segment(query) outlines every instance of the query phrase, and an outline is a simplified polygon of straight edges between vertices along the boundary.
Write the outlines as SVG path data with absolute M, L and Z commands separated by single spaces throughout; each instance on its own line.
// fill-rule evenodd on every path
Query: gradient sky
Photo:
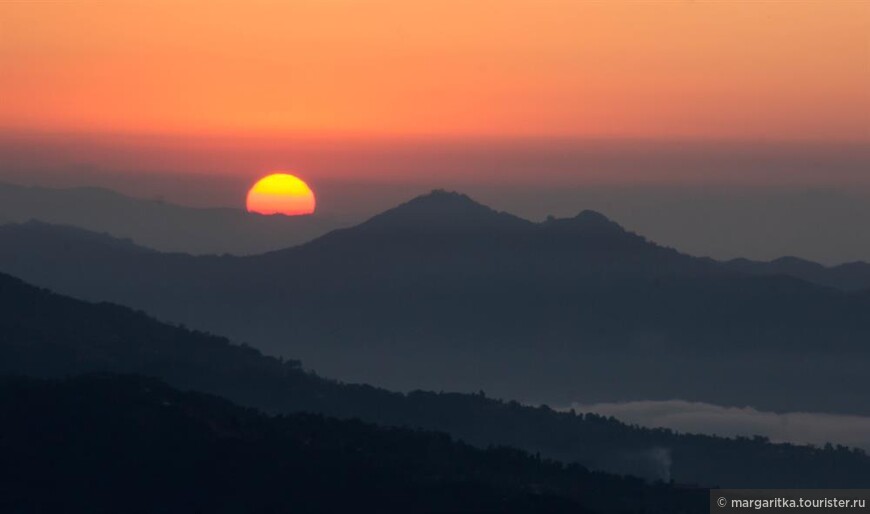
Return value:
M 343 136 L 519 136 L 602 137 L 869 141 L 870 132 L 870 1 L 703 2 L 699 1 L 658 2 L 501 0 L 491 2 L 395 0 L 365 2 L 325 0 L 321 1 L 247 2 L 1 2 L 0 12 L 0 128 L 10 131 L 282 136 L 287 134 Z
M 701 256 L 771 258 L 791 254 L 831 263 L 870 258 L 870 113 L 870 1 L 666 1 L 428 0 L 338 1 L 69 1 L 0 1 L 0 181 L 51 186 L 105 186 L 130 195 L 189 205 L 243 208 L 248 187 L 270 171 L 286 170 L 306 180 L 317 194 L 318 213 L 356 222 L 434 187 L 459 190 L 500 209 L 537 219 L 595 208 L 655 240 Z

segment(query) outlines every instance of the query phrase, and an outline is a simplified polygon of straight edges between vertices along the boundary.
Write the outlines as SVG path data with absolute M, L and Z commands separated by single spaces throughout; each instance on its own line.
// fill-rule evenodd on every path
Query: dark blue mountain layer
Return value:
M 870 479 L 870 459 L 862 452 L 839 447 L 821 449 L 771 443 L 762 438 L 734 440 L 633 427 L 595 415 L 560 412 L 490 399 L 480 394 L 467 395 L 417 391 L 407 394 L 327 380 L 302 369 L 299 362 L 268 357 L 250 347 L 236 345 L 223 338 L 161 323 L 143 314 L 117 305 L 86 303 L 38 289 L 11 277 L 0 274 L 0 374 L 52 378 L 89 373 L 117 373 L 156 377 L 178 388 L 221 395 L 237 403 L 275 413 L 308 412 L 343 418 L 357 418 L 382 425 L 442 431 L 478 447 L 511 446 L 565 462 L 575 462 L 594 469 L 680 483 L 737 487 L 859 487 Z M 71 388 L 61 385 L 28 386 L 21 390 L 0 382 L 0 410 L 5 414 L 0 439 L 5 464 L 21 466 L 10 459 L 10 444 L 19 448 L 21 441 L 6 436 L 16 423 L 29 423 L 38 433 L 57 441 L 76 434 L 64 431 L 76 422 L 81 429 L 94 425 L 89 437 L 99 440 L 103 431 L 123 420 L 144 437 L 150 437 L 156 426 L 136 414 L 142 402 L 159 407 L 165 400 L 178 407 L 186 400 L 174 391 L 168 399 L 160 386 L 149 386 L 156 394 L 141 389 L 136 381 L 111 381 L 92 383 L 85 381 Z M 214 415 L 192 416 L 211 427 L 203 433 L 233 435 L 228 419 L 249 416 L 236 409 Z M 67 415 L 34 400 L 60 394 L 81 408 L 95 408 L 101 423 L 89 419 L 87 409 Z M 29 447 L 45 458 L 79 471 L 87 463 L 62 458 L 49 447 Z M 138 451 L 109 438 L 121 453 Z M 0 486 L 23 495 L 6 477 Z M 20 480 L 23 475 L 19 467 L 13 475 Z M 582 483 L 590 477 L 575 477 Z M 206 405 L 221 405 L 210 400 Z
M 377 216 L 355 227 L 335 231 L 304 245 L 251 257 L 202 257 L 141 251 L 73 229 L 21 225 L 0 227 L 0 269 L 35 283 L 84 299 L 113 301 L 151 312 L 161 319 L 218 332 L 274 353 L 300 359 L 320 371 L 343 379 L 405 389 L 484 390 L 498 396 L 555 404 L 582 402 L 677 398 L 774 410 L 870 413 L 863 391 L 870 389 L 866 367 L 870 359 L 870 293 L 846 292 L 782 275 L 756 275 L 660 246 L 626 230 L 599 214 L 586 211 L 573 218 L 534 223 L 489 209 L 458 193 L 435 191 Z

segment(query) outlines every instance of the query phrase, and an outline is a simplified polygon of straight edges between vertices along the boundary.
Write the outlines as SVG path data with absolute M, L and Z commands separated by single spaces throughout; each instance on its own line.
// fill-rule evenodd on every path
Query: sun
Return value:
M 248 212 L 267 215 L 280 214 L 291 216 L 314 214 L 316 205 L 315 195 L 312 190 L 304 181 L 293 175 L 284 173 L 273 173 L 257 181 L 249 191 L 247 195 L 246 207 Z

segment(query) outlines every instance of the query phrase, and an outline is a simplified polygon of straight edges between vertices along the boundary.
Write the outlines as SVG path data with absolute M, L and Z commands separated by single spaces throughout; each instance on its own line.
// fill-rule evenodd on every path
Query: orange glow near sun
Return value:
M 424 137 L 572 137 L 650 139 L 774 139 L 868 141 L 870 2 L 858 0 L 822 1 L 571 1 L 503 0 L 495 2 L 443 0 L 319 1 L 301 0 L 191 1 L 153 0 L 145 2 L 80 0 L 76 1 L 0 1 L 0 130 L 197 135 Z
M 312 190 L 304 181 L 293 175 L 282 173 L 274 173 L 259 180 L 248 192 L 246 205 L 249 212 L 267 215 L 280 214 L 291 216 L 313 214 L 316 206 L 315 196 Z

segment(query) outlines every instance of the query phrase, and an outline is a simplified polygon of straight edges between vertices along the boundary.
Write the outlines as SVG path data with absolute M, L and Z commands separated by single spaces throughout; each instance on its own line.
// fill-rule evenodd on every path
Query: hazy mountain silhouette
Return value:
M 769 410 L 869 413 L 863 393 L 870 385 L 865 369 L 870 337 L 870 295 L 843 292 L 782 275 L 756 276 L 651 243 L 596 213 L 584 212 L 574 218 L 534 223 L 491 210 L 460 194 L 437 191 L 390 210 L 355 227 L 338 230 L 301 246 L 250 257 L 204 257 L 119 250 L 84 239 L 75 247 L 30 243 L 26 225 L 0 228 L 0 268 L 34 283 L 85 299 L 115 301 L 156 314 L 159 318 L 221 333 L 269 351 L 299 358 L 322 372 L 344 379 L 406 389 L 417 387 L 487 392 L 532 402 L 562 403 L 677 398 L 727 405 L 750 405 Z
M 587 471 L 578 465 L 567 466 L 508 448 L 476 449 L 438 433 L 380 428 L 354 421 L 345 421 L 300 414 L 272 418 L 207 395 L 180 392 L 152 379 L 109 376 L 91 376 L 62 382 L 0 379 L 0 407 L 6 416 L 0 430 L 5 445 L 0 471 L 5 478 L 0 506 L 5 512 L 248 512 L 523 513 L 630 512 L 675 513 L 699 512 L 708 503 L 707 494 Z
M 434 190 L 430 194 L 417 197 L 397 207 L 375 216 L 354 229 L 368 231 L 415 230 L 447 230 L 451 231 L 474 230 L 518 230 L 531 227 L 533 223 L 504 212 L 498 212 L 474 201 L 464 194 L 442 190 Z
M 157 253 L 156 251 L 136 244 L 130 239 L 117 238 L 107 233 L 99 233 L 72 226 L 58 225 L 51 224 L 36 220 L 31 220 L 25 223 L 20 224 L 0 225 L 0 230 L 5 234 L 12 234 L 18 244 L 26 245 L 42 252 L 50 252 L 67 251 L 71 252 L 86 251 L 92 252 L 88 257 L 95 257 L 116 252 L 120 254 L 140 254 Z
M 339 222 L 319 214 L 297 217 L 252 215 L 240 210 L 225 208 L 195 208 L 176 205 L 161 201 L 133 198 L 104 188 L 86 187 L 66 189 L 31 187 L 0 183 L 0 223 L 23 222 L 33 219 L 55 224 L 72 225 L 97 232 L 104 232 L 120 238 L 128 238 L 139 244 L 162 251 L 198 254 L 252 254 L 303 243 L 341 226 Z
M 192 208 L 154 200 L 129 197 L 108 189 L 96 187 L 54 188 L 18 185 L 0 182 L 0 223 L 23 223 L 31 220 L 76 227 L 133 241 L 140 245 L 166 252 L 182 252 L 192 254 L 224 254 L 248 255 L 281 249 L 307 242 L 341 226 L 342 222 L 319 215 L 304 217 L 264 216 L 250 215 L 240 210 L 225 208 Z M 735 259 L 722 264 L 732 269 L 746 273 L 762 275 L 788 275 L 810 282 L 849 291 L 870 289 L 870 264 L 857 262 L 828 267 L 794 257 L 785 257 L 768 262 Z M 456 226 L 467 223 L 477 216 L 484 218 L 490 214 L 493 226 L 528 225 L 532 223 L 506 213 L 496 216 L 494 211 L 478 204 L 462 206 L 463 195 L 438 191 L 442 194 L 422 197 L 419 202 L 411 202 L 401 216 L 389 218 L 386 223 L 450 225 L 451 218 Z M 594 211 L 584 211 L 577 218 L 587 216 L 616 225 Z M 445 208 L 452 195 L 454 209 Z M 431 215 L 429 221 L 425 220 L 427 208 Z M 551 220 L 561 225 L 567 220 Z
M 784 257 L 767 262 L 752 261 L 747 259 L 735 259 L 724 263 L 728 268 L 745 273 L 756 275 L 784 275 L 799 278 L 808 282 L 831 287 L 846 291 L 870 290 L 870 264 L 863 262 L 847 263 L 830 267 L 795 257 Z
M 279 413 L 304 411 L 389 425 L 443 431 L 478 447 L 509 445 L 567 462 L 578 462 L 590 468 L 680 482 L 737 487 L 857 487 L 870 481 L 870 459 L 862 452 L 839 448 L 816 449 L 786 444 L 772 444 L 761 438 L 736 440 L 705 436 L 682 435 L 666 430 L 641 429 L 598 416 L 556 412 L 546 407 L 534 408 L 474 395 L 421 392 L 398 394 L 369 386 L 341 384 L 304 371 L 298 361 L 285 361 L 263 355 L 253 348 L 231 344 L 227 339 L 161 323 L 146 315 L 118 305 L 86 303 L 32 287 L 15 278 L 0 274 L 0 375 L 25 375 L 48 378 L 95 372 L 132 373 L 160 378 L 173 386 L 221 395 L 241 404 Z M 94 415 L 110 420 L 132 410 L 139 401 L 123 396 L 138 389 L 136 382 L 121 381 L 104 389 L 81 381 L 76 398 L 84 416 L 89 412 L 81 404 L 96 405 Z M 44 416 L 40 434 L 57 427 L 60 432 L 73 420 L 87 427 L 90 422 L 73 415 L 64 423 L 49 422 L 58 412 L 47 411 L 37 399 L 40 387 L 68 394 L 54 385 L 36 386 L 36 393 L 16 394 L 0 385 L 1 408 L 10 422 Z M 98 404 L 113 387 L 120 386 L 122 404 L 111 407 Z M 152 433 L 156 427 L 141 420 L 136 432 Z M 94 438 L 105 427 L 94 423 Z M 158 406 L 166 398 L 153 398 Z M 14 399 L 19 407 L 8 407 Z
M 571 219 L 556 219 L 541 223 L 535 223 L 490 209 L 461 194 L 437 190 L 389 210 L 353 227 L 335 231 L 304 245 L 251 257 L 249 261 L 264 269 L 281 267 L 296 261 L 307 267 L 323 263 L 321 259 L 334 257 L 340 261 L 332 272 L 354 276 L 355 281 L 375 271 L 379 276 L 427 271 L 447 275 L 452 272 L 464 275 L 504 275 L 505 280 L 522 281 L 543 276 L 553 281 L 566 282 L 578 276 L 590 277 L 604 271 L 636 276 L 669 273 L 718 272 L 717 266 L 650 243 L 640 236 L 626 231 L 600 214 L 586 211 Z

